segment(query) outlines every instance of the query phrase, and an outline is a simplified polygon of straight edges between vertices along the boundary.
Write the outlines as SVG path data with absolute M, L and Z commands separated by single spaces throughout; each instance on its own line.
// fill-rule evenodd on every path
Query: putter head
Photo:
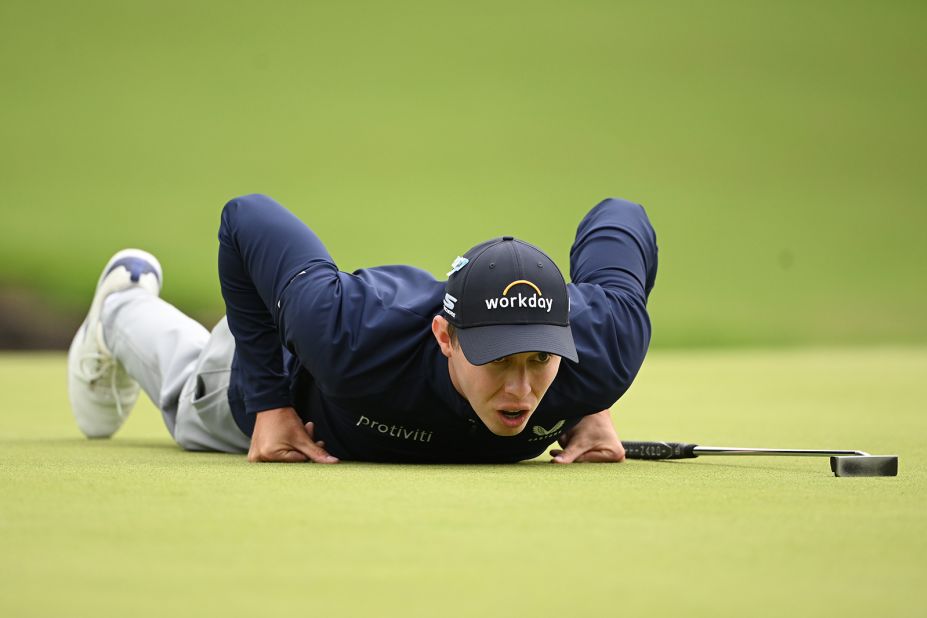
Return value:
M 850 456 L 830 456 L 831 469 L 836 477 L 872 477 L 897 476 L 898 470 L 898 456 L 856 455 Z

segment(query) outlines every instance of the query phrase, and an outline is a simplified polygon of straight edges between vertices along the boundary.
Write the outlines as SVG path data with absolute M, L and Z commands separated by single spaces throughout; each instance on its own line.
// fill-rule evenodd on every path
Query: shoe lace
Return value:
M 110 355 L 97 352 L 88 352 L 81 358 L 80 365 L 84 377 L 91 385 L 95 385 L 102 378 L 109 374 L 109 387 L 115 401 L 118 415 L 122 418 L 125 418 L 128 412 L 124 410 L 120 400 L 119 391 L 117 384 L 117 373 L 115 361 Z

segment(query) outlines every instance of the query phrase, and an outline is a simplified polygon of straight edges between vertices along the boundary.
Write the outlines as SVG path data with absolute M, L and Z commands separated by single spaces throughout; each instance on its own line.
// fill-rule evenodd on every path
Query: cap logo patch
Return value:
M 453 318 L 456 318 L 456 314 L 454 310 L 455 305 L 458 299 L 450 294 L 446 292 L 443 302 L 444 307 L 444 311 L 448 314 Z
M 524 284 L 532 287 L 539 296 L 543 295 L 540 289 L 533 283 L 527 280 L 517 280 L 510 283 L 503 291 L 502 295 L 506 296 L 511 288 L 519 284 Z
M 460 270 L 469 263 L 469 259 L 459 256 L 458 255 L 452 263 L 450 271 L 445 276 L 449 277 Z
M 516 280 L 507 285 L 503 291 L 500 297 L 484 299 L 487 310 L 515 308 L 535 308 L 542 309 L 549 313 L 552 310 L 553 298 L 544 298 L 540 289 L 532 282 L 525 280 Z M 520 292 L 509 297 L 510 290 L 517 285 L 526 285 L 532 288 L 535 294 L 528 296 L 524 295 Z

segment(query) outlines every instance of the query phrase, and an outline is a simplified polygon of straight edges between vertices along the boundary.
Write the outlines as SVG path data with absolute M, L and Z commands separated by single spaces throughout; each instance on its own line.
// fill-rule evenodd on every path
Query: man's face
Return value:
M 514 436 L 522 431 L 558 373 L 561 357 L 541 352 L 520 353 L 498 359 L 485 365 L 472 365 L 465 357 L 459 345 L 451 343 L 448 337 L 442 338 L 437 329 L 435 333 L 443 353 L 447 356 L 451 380 L 458 392 L 467 399 L 478 416 L 492 433 L 502 436 Z

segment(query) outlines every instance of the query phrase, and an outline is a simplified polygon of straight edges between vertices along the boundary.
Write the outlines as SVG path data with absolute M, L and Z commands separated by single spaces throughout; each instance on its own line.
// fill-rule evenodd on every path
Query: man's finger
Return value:
M 314 463 L 336 463 L 340 461 L 325 450 L 323 441 L 316 442 L 314 439 L 314 423 L 310 421 L 304 424 L 306 434 L 309 438 L 308 442 L 301 442 L 298 446 L 303 453 Z
M 624 460 L 624 454 L 610 449 L 594 449 L 583 453 L 579 456 L 575 458 L 574 462 L 593 463 L 616 463 Z
M 328 453 L 324 448 L 316 447 L 312 449 L 302 448 L 302 453 L 306 455 L 312 462 L 317 463 L 331 464 L 340 462 L 337 458 Z
M 248 457 L 248 461 L 253 463 L 257 462 L 268 463 L 278 462 L 281 463 L 298 463 L 307 461 L 309 458 L 304 454 L 298 450 L 285 449 L 281 449 L 270 452 L 263 452 L 259 451 L 249 452 Z
M 308 457 L 303 453 L 297 450 L 284 450 L 275 454 L 275 458 L 267 460 L 265 461 L 275 461 L 285 463 L 299 463 L 307 461 Z
M 573 463 L 579 455 L 580 456 L 583 452 L 581 449 L 568 445 L 564 450 L 552 450 L 550 455 L 553 455 L 552 463 L 565 464 Z
M 303 442 L 302 440 L 296 447 L 310 460 L 315 463 L 337 463 L 339 460 L 330 454 L 323 448 L 316 443 L 310 440 Z

